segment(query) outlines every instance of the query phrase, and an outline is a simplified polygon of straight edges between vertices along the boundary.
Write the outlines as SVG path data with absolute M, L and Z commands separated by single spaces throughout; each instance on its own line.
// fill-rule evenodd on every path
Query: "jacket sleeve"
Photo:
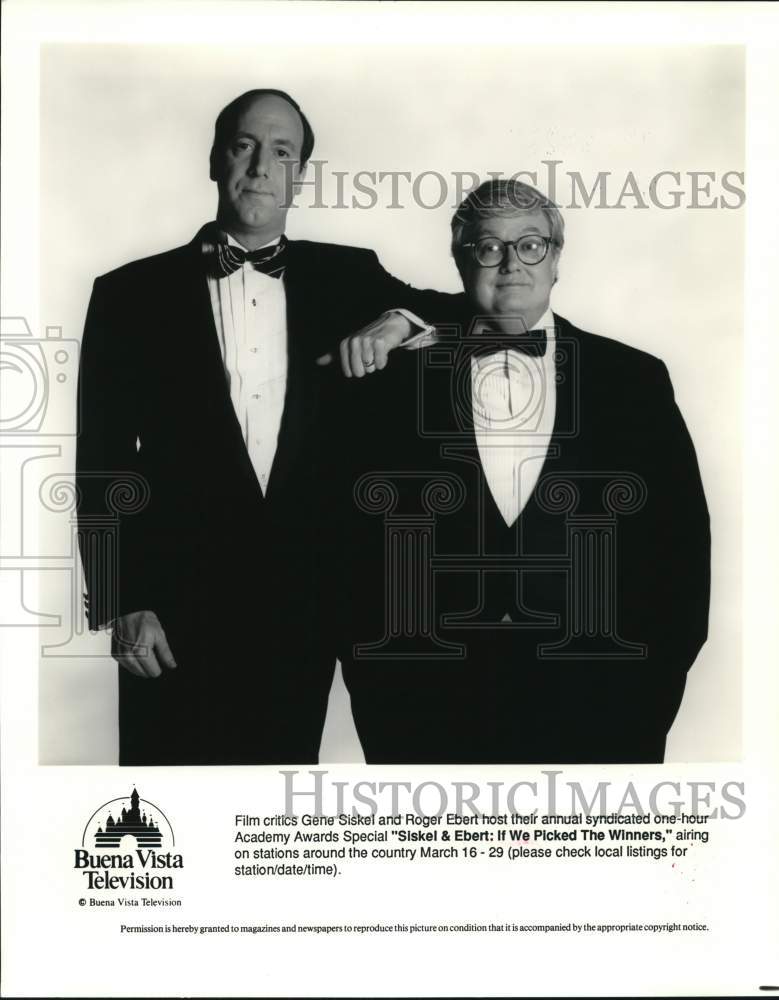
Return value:
M 677 404 L 666 366 L 660 361 L 656 377 L 657 408 L 653 427 L 646 429 L 652 443 L 650 448 L 655 460 L 648 463 L 650 486 L 656 495 L 647 501 L 655 504 L 655 515 L 661 528 L 662 545 L 655 569 L 659 600 L 655 604 L 658 616 L 658 633 L 669 657 L 685 670 L 691 666 L 707 638 L 710 594 L 710 520 L 695 449 L 685 422 Z
M 150 570 L 144 550 L 142 526 L 143 511 L 149 501 L 149 485 L 138 468 L 137 443 L 139 433 L 138 398 L 143 389 L 137 376 L 139 362 L 124 299 L 111 291 L 107 277 L 95 281 L 86 320 L 81 350 L 78 390 L 79 429 L 76 454 L 78 537 L 87 591 L 85 595 L 89 625 L 91 629 L 103 628 L 119 616 L 134 610 L 153 609 L 153 599 L 147 582 Z
M 694 445 L 674 397 L 672 385 L 665 364 L 654 359 L 649 377 L 635 399 L 638 423 L 629 428 L 632 441 L 625 441 L 645 482 L 646 495 L 641 516 L 624 518 L 626 557 L 620 560 L 626 638 L 648 639 L 649 686 L 645 692 L 669 727 L 679 707 L 687 673 L 707 638 L 710 594 L 710 521 Z
M 383 268 L 374 252 L 370 251 L 367 255 L 365 274 L 366 285 L 370 290 L 370 298 L 375 304 L 377 315 L 382 312 L 397 308 L 405 308 L 414 313 L 428 325 L 435 326 L 449 326 L 459 321 L 462 314 L 465 297 L 463 293 L 450 293 L 418 289 L 393 276 Z

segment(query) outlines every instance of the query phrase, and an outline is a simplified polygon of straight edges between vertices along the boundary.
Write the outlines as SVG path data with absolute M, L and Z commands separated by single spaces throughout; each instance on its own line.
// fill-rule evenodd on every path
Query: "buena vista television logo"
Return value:
M 174 889 L 174 877 L 170 872 L 184 867 L 182 854 L 174 852 L 175 838 L 171 824 L 161 809 L 153 803 L 141 798 L 134 787 L 130 797 L 112 799 L 98 807 L 86 823 L 82 836 L 81 846 L 74 851 L 74 867 L 87 879 L 86 889 L 107 890 L 150 889 L 169 890 Z

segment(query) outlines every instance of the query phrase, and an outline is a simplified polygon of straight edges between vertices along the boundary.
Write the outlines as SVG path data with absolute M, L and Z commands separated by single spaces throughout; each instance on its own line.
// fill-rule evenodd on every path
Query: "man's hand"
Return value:
M 398 347 L 410 336 L 414 329 L 412 323 L 402 314 L 390 311 L 385 313 L 353 335 L 342 340 L 339 347 L 342 370 L 345 376 L 359 378 L 386 367 L 389 352 Z M 317 364 L 326 365 L 333 361 L 332 355 L 328 354 L 317 359 Z
M 139 677 L 146 678 L 155 678 L 161 675 L 163 666 L 168 669 L 176 669 L 176 664 L 161 624 L 155 613 L 151 611 L 137 611 L 117 618 L 114 624 L 111 648 L 111 654 L 120 666 Z

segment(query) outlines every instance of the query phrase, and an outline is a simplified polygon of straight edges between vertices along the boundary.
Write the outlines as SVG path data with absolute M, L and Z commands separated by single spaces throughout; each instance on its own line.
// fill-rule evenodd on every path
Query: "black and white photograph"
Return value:
M 74 498 L 84 579 L 74 566 L 71 619 L 100 633 L 66 645 L 55 635 L 41 667 L 42 763 L 205 764 L 315 763 L 331 754 L 372 763 L 631 763 L 739 758 L 740 622 L 727 613 L 740 546 L 738 406 L 744 212 L 744 57 L 739 47 L 603 51 L 567 54 L 562 75 L 554 48 L 442 54 L 393 49 L 370 59 L 403 60 L 405 84 L 371 82 L 365 55 L 351 54 L 333 76 L 329 50 L 293 64 L 287 48 L 251 71 L 245 51 L 116 46 L 49 46 L 42 51 L 42 204 L 60 216 L 57 232 L 84 235 L 43 245 L 56 276 L 42 298 L 44 326 L 59 325 L 80 343 Z M 544 85 L 529 104 L 513 82 L 517 65 Z M 50 527 L 70 545 L 74 510 L 63 502 Z M 724 244 L 730 265 L 712 290 L 709 277 Z M 461 71 L 466 60 L 479 62 L 477 81 Z M 65 484 L 48 481 L 53 508 Z
M 2 325 L 3 633 L 26 666 L 4 671 L 5 813 L 49 808 L 70 824 L 56 848 L 35 823 L 48 885 L 57 883 L 57 852 L 74 856 L 62 903 L 107 949 L 94 970 L 67 972 L 64 995 L 98 995 L 106 970 L 166 944 L 222 962 L 249 918 L 263 922 L 293 963 L 301 932 L 348 951 L 350 934 L 362 934 L 363 966 L 386 960 L 387 934 L 417 936 L 447 965 L 441 980 L 412 963 L 365 993 L 479 994 L 475 969 L 458 984 L 452 963 L 470 933 L 491 965 L 482 996 L 571 989 L 575 963 L 618 943 L 622 957 L 584 990 L 629 991 L 628 964 L 649 961 L 653 971 L 639 992 L 667 995 L 695 990 L 694 964 L 734 933 L 735 857 L 746 851 L 774 885 L 777 855 L 763 839 L 777 809 L 773 796 L 771 644 L 763 626 L 776 586 L 761 575 L 776 545 L 770 514 L 773 421 L 770 259 L 766 178 L 776 80 L 759 26 L 776 40 L 776 18 L 754 4 L 737 31 L 733 5 L 694 5 L 522 4 L 305 3 L 40 5 L 16 0 L 3 13 L 17 43 L 5 69 Z M 284 972 L 281 957 L 259 983 L 240 958 L 219 987 L 234 995 L 357 995 L 357 980 Z M 314 834 L 321 865 L 296 873 L 249 865 L 252 826 L 255 859 L 287 858 L 310 812 L 317 824 L 406 823 L 427 833 Z M 755 971 L 728 980 L 721 952 L 699 989 L 746 995 L 777 982 L 761 943 L 773 924 L 765 912 L 753 939 Z M 564 946 L 572 968 L 522 986 L 495 965 L 515 932 L 546 961 Z M 134 878 L 183 911 L 123 913 Z M 555 774 L 572 780 L 572 828 L 530 829 L 556 815 Z M 180 981 L 180 995 L 216 996 L 216 972 Z M 177 995 L 167 972 L 156 983 L 134 972 L 137 995 Z M 135 867 L 184 868 L 183 874 L 104 875 L 135 855 Z M 25 981 L 15 966 L 11 996 L 49 987 L 44 970 Z M 426 813 L 425 784 L 457 795 Z M 683 940 L 687 958 L 672 974 L 662 958 Z M 703 834 L 704 805 L 715 819 L 747 818 Z M 569 893 L 545 894 L 548 875 L 569 880 Z M 358 868 L 371 901 L 357 921 Z M 482 815 L 488 787 L 502 838 Z M 472 821 L 483 833 L 443 832 Z M 607 847 L 625 838 L 663 845 Z M 406 895 L 417 880 L 424 904 Z

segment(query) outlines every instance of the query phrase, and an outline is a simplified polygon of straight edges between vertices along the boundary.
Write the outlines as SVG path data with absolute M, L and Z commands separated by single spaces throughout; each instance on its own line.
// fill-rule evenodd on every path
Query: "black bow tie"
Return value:
M 236 271 L 246 262 L 251 263 L 255 269 L 271 277 L 279 278 L 283 276 L 286 266 L 286 249 L 288 242 L 283 234 L 278 244 L 253 251 L 247 251 L 240 247 L 220 242 L 216 243 L 210 256 L 211 271 L 215 277 L 220 278 L 228 276 Z
M 542 329 L 534 329 L 522 334 L 508 334 L 493 330 L 486 330 L 482 333 L 468 337 L 465 342 L 469 351 L 477 358 L 483 358 L 502 350 L 511 350 L 534 357 L 542 357 L 546 354 L 547 340 L 546 330 Z

